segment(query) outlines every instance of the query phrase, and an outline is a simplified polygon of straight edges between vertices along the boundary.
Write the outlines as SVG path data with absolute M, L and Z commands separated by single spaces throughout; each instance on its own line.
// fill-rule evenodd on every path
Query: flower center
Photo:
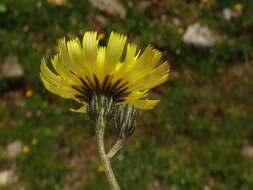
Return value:
M 83 78 L 79 77 L 80 81 L 83 82 L 81 86 L 74 85 L 70 86 L 77 91 L 78 92 L 79 92 L 75 97 L 81 101 L 90 102 L 94 96 L 101 95 L 112 98 L 114 102 L 123 102 L 125 99 L 130 93 L 127 86 L 128 82 L 127 81 L 125 82 L 121 79 L 119 79 L 112 83 L 113 75 L 107 75 L 104 79 L 101 85 L 96 75 L 93 74 L 93 78 L 92 80 L 88 77 Z

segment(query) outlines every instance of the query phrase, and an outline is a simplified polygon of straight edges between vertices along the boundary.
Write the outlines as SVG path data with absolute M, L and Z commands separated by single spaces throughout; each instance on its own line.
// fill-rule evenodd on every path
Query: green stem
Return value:
M 104 134 L 105 128 L 107 123 L 105 115 L 105 110 L 103 109 L 101 109 L 96 123 L 96 132 L 98 147 L 100 157 L 103 165 L 105 169 L 105 172 L 108 180 L 113 190 L 120 190 L 120 187 L 116 179 L 111 166 L 110 160 L 106 153 L 104 143 Z

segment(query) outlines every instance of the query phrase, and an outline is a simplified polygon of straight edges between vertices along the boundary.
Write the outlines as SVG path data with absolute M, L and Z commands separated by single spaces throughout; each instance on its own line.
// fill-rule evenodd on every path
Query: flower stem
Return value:
M 123 139 L 121 138 L 119 139 L 118 139 L 111 149 L 108 151 L 107 155 L 109 159 L 113 158 L 118 152 L 122 147 L 123 141 Z
M 111 186 L 112 190 L 120 190 L 120 187 L 116 179 L 111 166 L 110 160 L 106 153 L 104 143 L 104 133 L 107 122 L 106 120 L 107 120 L 105 116 L 105 109 L 102 108 L 97 119 L 96 126 L 96 132 L 98 147 L 99 153 L 103 166 L 104 166 L 106 175 L 109 182 Z

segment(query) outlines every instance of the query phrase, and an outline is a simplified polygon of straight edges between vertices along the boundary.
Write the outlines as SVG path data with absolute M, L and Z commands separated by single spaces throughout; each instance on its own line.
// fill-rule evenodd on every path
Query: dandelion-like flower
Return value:
M 100 155 L 104 170 L 107 176 L 109 182 L 113 190 L 120 190 L 120 187 L 115 177 L 111 167 L 110 160 L 121 148 L 124 139 L 132 134 L 135 128 L 137 113 L 137 109 L 142 109 L 147 110 L 155 107 L 159 100 L 151 100 L 147 99 L 150 90 L 155 87 L 167 81 L 169 73 L 169 67 L 167 62 L 160 63 L 162 53 L 150 46 L 148 46 L 142 53 L 137 49 L 137 45 L 130 43 L 126 44 L 127 36 L 113 32 L 110 35 L 107 46 L 99 46 L 100 36 L 95 32 L 85 32 L 82 43 L 77 39 L 67 41 L 64 39 L 59 40 L 58 47 L 58 53 L 53 57 L 51 61 L 54 71 L 49 69 L 44 59 L 42 60 L 40 76 L 45 87 L 51 92 L 65 98 L 73 99 L 84 105 L 80 108 L 72 111 L 82 112 L 84 113 L 88 112 L 89 116 L 96 121 L 96 132 L 99 155 Z M 106 127 L 112 118 L 118 138 L 116 142 L 107 153 L 104 145 L 104 132 Z
M 24 153 L 28 153 L 30 151 L 30 147 L 26 145 L 22 147 L 22 152 Z
M 243 5 L 239 3 L 238 3 L 234 5 L 234 9 L 237 11 L 241 12 L 243 9 Z
M 183 27 L 181 27 L 177 29 L 177 33 L 181 35 L 181 33 L 182 35 L 185 31 Z
M 107 46 L 100 46 L 97 32 L 86 32 L 83 37 L 82 43 L 77 39 L 70 40 L 60 39 L 58 43 L 58 52 L 51 60 L 54 72 L 50 71 L 44 59 L 42 60 L 40 76 L 45 87 L 51 92 L 65 98 L 73 99 L 84 105 L 79 109 L 73 111 L 83 112 L 85 113 L 93 97 L 97 95 L 103 95 L 111 98 L 115 104 L 127 104 L 139 109 L 152 109 L 160 100 L 150 100 L 146 99 L 151 89 L 163 83 L 168 79 L 169 67 L 167 62 L 160 64 L 161 53 L 149 45 L 142 53 L 137 49 L 137 45 L 130 43 L 126 44 L 127 36 L 117 33 L 111 31 Z

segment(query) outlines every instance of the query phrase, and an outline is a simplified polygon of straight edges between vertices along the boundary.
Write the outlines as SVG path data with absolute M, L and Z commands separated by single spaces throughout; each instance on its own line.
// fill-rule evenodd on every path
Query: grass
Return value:
M 138 43 L 143 47 L 150 43 L 163 52 L 166 59 L 170 60 L 172 69 L 171 77 L 167 84 L 154 90 L 153 96 L 161 99 L 160 105 L 155 109 L 141 114 L 137 129 L 132 137 L 128 139 L 123 150 L 113 161 L 113 166 L 120 183 L 124 189 L 185 190 L 207 189 L 228 190 L 251 190 L 253 186 L 253 160 L 242 155 L 241 151 L 244 146 L 252 145 L 253 104 L 252 97 L 253 89 L 252 85 L 253 69 L 252 63 L 253 41 L 252 33 L 253 19 L 251 12 L 253 4 L 250 0 L 234 1 L 211 1 L 205 4 L 198 1 L 162 1 L 157 4 L 152 3 L 146 11 L 138 9 L 139 1 L 132 1 L 133 6 L 129 6 L 128 1 L 121 1 L 127 11 L 127 19 L 119 20 L 97 10 L 86 1 L 73 0 L 61 7 L 54 6 L 46 1 L 25 0 L 21 1 L 9 0 L 2 0 L 0 4 L 0 63 L 9 55 L 16 56 L 25 73 L 25 77 L 17 81 L 10 81 L 0 76 L 0 135 L 0 168 L 11 168 L 15 165 L 19 178 L 17 183 L 0 188 L 2 190 L 12 190 L 24 187 L 29 190 L 56 190 L 60 189 L 82 190 L 109 189 L 104 173 L 99 171 L 100 164 L 96 148 L 94 133 L 94 124 L 83 115 L 70 112 L 69 108 L 78 107 L 77 103 L 62 99 L 47 92 L 38 78 L 40 61 L 43 56 L 50 57 L 55 51 L 55 45 L 58 38 L 77 36 L 81 38 L 83 30 L 97 30 L 107 35 L 113 30 L 128 34 L 129 40 Z M 217 42 L 212 49 L 195 48 L 185 45 L 182 40 L 182 34 L 176 33 L 179 27 L 185 28 L 195 22 L 207 25 L 211 28 L 217 38 Z M 14 160 L 10 160 L 5 157 L 3 151 L 7 145 L 16 140 L 20 140 L 30 148 L 30 152 L 21 154 Z M 232 6 L 239 1 L 244 7 L 241 17 L 227 22 L 220 18 L 221 10 Z M 107 26 L 103 27 L 94 19 L 97 14 L 104 16 L 107 21 Z M 112 132 L 108 130 L 107 139 L 109 143 L 113 142 Z M 26 97 L 24 92 L 30 88 L 34 96 Z M 179 25 L 172 24 L 175 19 L 180 21 Z M 37 139 L 37 145 L 32 144 L 33 139 Z

